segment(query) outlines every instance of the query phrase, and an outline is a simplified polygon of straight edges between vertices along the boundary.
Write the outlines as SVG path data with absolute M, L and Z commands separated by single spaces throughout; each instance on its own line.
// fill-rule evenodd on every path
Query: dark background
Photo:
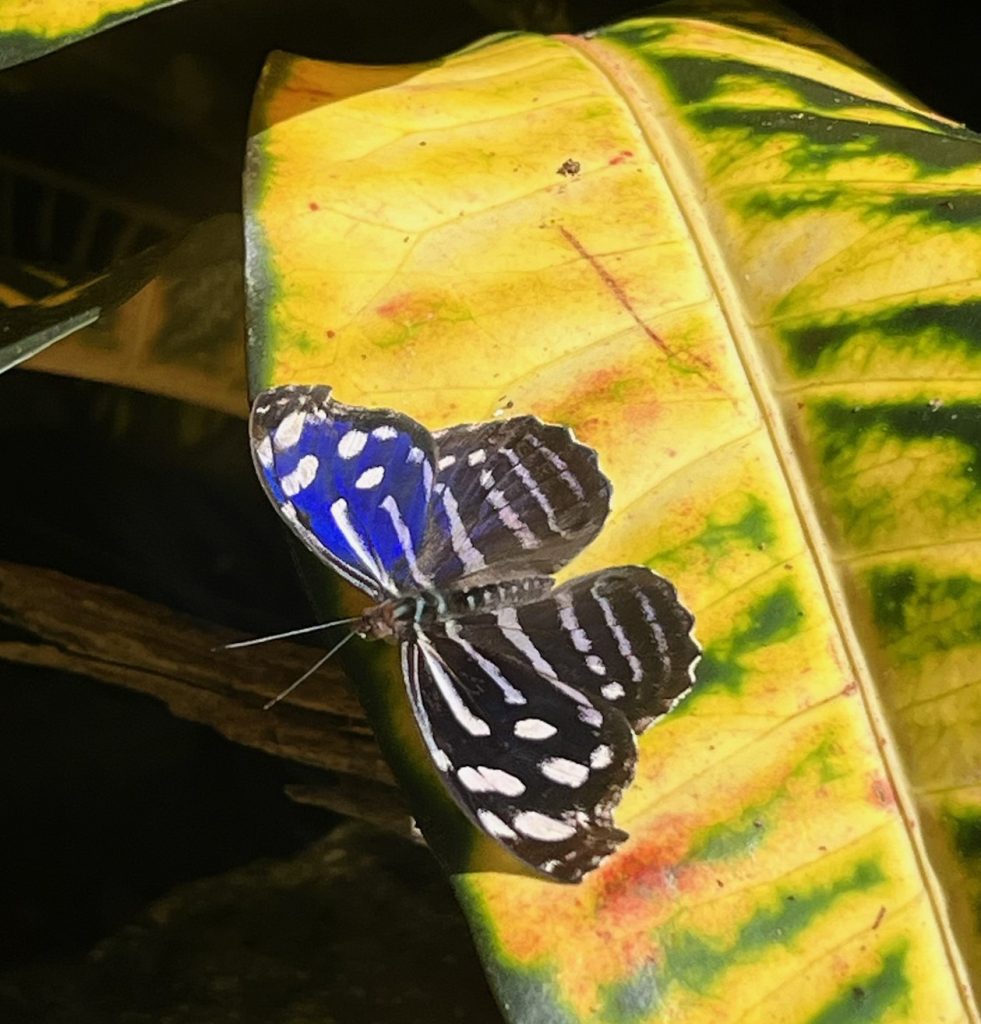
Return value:
M 253 86 L 267 52 L 275 47 L 319 58 L 368 63 L 400 63 L 438 57 L 522 18 L 526 27 L 561 28 L 562 8 L 552 4 L 409 2 L 190 0 L 0 75 L 1 159 L 53 172 L 79 190 L 78 210 L 41 235 L 36 212 L 49 185 L 19 173 L 0 197 L 0 280 L 21 280 L 24 260 L 53 266 L 70 279 L 101 269 L 112 252 L 111 238 L 78 252 L 76 230 L 86 208 L 86 190 L 95 187 L 154 213 L 149 223 L 188 222 L 238 208 L 243 144 Z M 22 993 L 25 971 L 90 963 L 84 955 L 180 882 L 216 875 L 266 856 L 289 856 L 338 825 L 337 817 L 286 800 L 284 784 L 309 780 L 302 769 L 227 743 L 208 729 L 177 720 L 154 700 L 55 672 L 1 664 L 5 710 L 0 719 L 0 942 L 0 1009 L 7 989 Z M 0 420 L 4 456 L 0 530 L 0 558 L 106 583 L 245 632 L 273 631 L 309 621 L 309 614 L 277 522 L 253 478 L 241 421 L 209 413 L 190 447 L 173 446 L 186 411 L 176 402 L 78 381 L 14 371 L 0 379 Z M 943 115 L 978 128 L 977 24 L 953 5 L 808 1 L 787 5 Z M 495 1019 L 446 885 L 424 851 L 379 836 L 376 863 L 386 885 L 424 892 L 445 911 L 445 942 L 467 960 L 453 969 L 472 994 L 471 1020 Z M 410 941 L 380 905 L 367 901 L 377 942 L 365 955 L 384 958 L 374 981 L 395 991 L 407 983 L 398 966 Z M 639 11 L 636 4 L 586 1 L 565 7 L 569 28 L 580 31 Z M 379 1020 L 428 1020 L 425 999 L 380 1013 Z M 442 984 L 438 956 L 411 966 L 424 987 Z M 360 1020 L 358 1005 L 337 1003 L 338 1020 Z

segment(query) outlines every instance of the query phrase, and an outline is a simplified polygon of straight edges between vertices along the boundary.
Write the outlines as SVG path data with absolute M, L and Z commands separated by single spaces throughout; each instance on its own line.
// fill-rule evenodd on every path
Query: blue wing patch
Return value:
M 261 393 L 254 403 L 250 424 L 253 458 L 261 481 L 282 516 L 298 537 L 345 577 L 373 596 L 396 595 L 430 585 L 430 578 L 420 570 L 417 559 L 426 530 L 435 469 L 434 445 L 430 433 L 408 417 L 391 411 L 348 406 L 332 400 L 327 386 L 288 386 Z

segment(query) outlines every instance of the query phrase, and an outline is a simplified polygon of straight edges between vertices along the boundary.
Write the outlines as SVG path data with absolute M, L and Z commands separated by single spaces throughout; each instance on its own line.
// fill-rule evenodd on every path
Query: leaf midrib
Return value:
M 851 611 L 801 463 L 779 409 L 779 396 L 770 394 L 765 365 L 755 346 L 750 323 L 743 314 L 735 278 L 696 198 L 706 190 L 697 188 L 687 164 L 666 128 L 674 108 L 641 63 L 620 46 L 614 59 L 608 52 L 617 45 L 608 41 L 566 36 L 563 40 L 605 79 L 612 96 L 620 101 L 626 118 L 632 121 L 647 145 L 650 159 L 661 166 L 665 186 L 690 235 L 760 413 L 761 425 L 768 435 L 807 547 L 810 551 L 844 657 L 857 682 L 866 717 L 902 817 L 907 838 L 917 862 L 921 883 L 929 900 L 968 1019 L 978 1020 L 967 994 L 970 990 L 963 961 L 945 910 L 945 901 L 921 839 L 922 831 L 901 763 L 893 752 L 898 749 L 890 727 L 877 706 L 875 680 L 852 621 Z

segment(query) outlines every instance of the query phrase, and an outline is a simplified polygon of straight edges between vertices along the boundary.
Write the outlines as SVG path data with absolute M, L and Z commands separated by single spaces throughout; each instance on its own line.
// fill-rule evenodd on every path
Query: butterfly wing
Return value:
M 598 468 L 595 450 L 578 443 L 567 428 L 543 423 L 534 417 L 524 416 L 511 419 L 450 427 L 433 435 L 439 457 L 430 528 L 419 562 L 437 587 L 470 587 L 487 581 L 539 574 L 548 575 L 569 561 L 598 535 L 609 511 L 610 485 Z
M 330 399 L 330 387 L 294 385 L 263 391 L 253 405 L 250 430 L 254 462 L 265 491 L 295 534 L 336 571 L 376 598 L 395 595 L 430 584 L 416 562 L 426 532 L 435 468 L 433 437 L 419 423 L 393 411 L 348 406 Z
M 624 715 L 601 699 L 581 693 L 576 677 L 556 676 L 530 637 L 512 626 L 514 608 L 493 613 L 464 616 L 418 631 L 415 641 L 402 644 L 403 668 L 415 716 L 427 747 L 451 795 L 473 822 L 525 863 L 559 881 L 576 882 L 616 848 L 627 836 L 613 825 L 612 811 L 633 774 L 636 757 L 635 737 Z
M 674 587 L 662 577 L 641 565 L 606 569 L 574 579 L 555 589 L 544 599 L 516 608 L 517 623 L 528 636 L 547 638 L 550 663 L 563 678 L 578 670 L 578 684 L 586 694 L 598 696 L 623 712 L 638 733 L 674 707 L 690 691 L 701 649 L 691 635 L 694 617 L 679 601 Z

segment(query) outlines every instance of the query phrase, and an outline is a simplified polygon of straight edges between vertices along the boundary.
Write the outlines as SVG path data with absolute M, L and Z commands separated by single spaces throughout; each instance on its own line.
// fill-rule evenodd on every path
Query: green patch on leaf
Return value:
M 833 322 L 815 323 L 783 329 L 781 336 L 792 363 L 799 372 L 828 371 L 840 351 L 853 341 L 867 345 L 886 346 L 892 351 L 911 357 L 934 360 L 941 351 L 953 352 L 968 360 L 981 355 L 981 299 L 956 303 L 935 302 L 914 304 L 901 308 L 859 316 L 842 316 Z
M 915 219 L 921 227 L 950 231 L 960 229 L 975 230 L 981 220 L 981 198 L 973 195 L 951 193 L 949 189 L 935 192 L 885 197 L 877 192 L 842 188 L 839 183 L 817 184 L 811 182 L 796 187 L 784 185 L 774 192 L 764 183 L 758 191 L 748 191 L 743 198 L 736 197 L 731 201 L 744 216 L 770 220 L 782 220 L 820 210 L 852 211 L 864 219 L 874 216 L 885 221 L 903 216 Z M 784 301 L 793 301 L 791 295 Z
M 694 126 L 704 134 L 739 132 L 757 150 L 765 138 L 774 136 L 797 137 L 801 144 L 784 150 L 781 157 L 792 172 L 819 174 L 844 164 L 850 159 L 877 160 L 891 157 L 905 159 L 918 168 L 919 176 L 972 167 L 981 159 L 981 147 L 976 141 L 890 124 L 873 124 L 778 108 L 748 107 L 744 109 L 698 109 L 688 115 Z
M 826 885 L 816 887 L 808 891 L 780 891 L 773 906 L 758 909 L 741 929 L 735 941 L 729 946 L 709 941 L 697 933 L 680 929 L 666 930 L 664 949 L 666 965 L 665 976 L 692 990 L 701 992 L 709 988 L 724 971 L 737 962 L 757 961 L 768 947 L 784 947 L 802 933 L 821 915 L 829 912 L 841 897 L 855 892 L 868 890 L 884 882 L 886 877 L 875 861 L 861 861 L 855 865 L 850 874 Z
M 944 812 L 944 821 L 950 831 L 954 845 L 961 857 L 965 860 L 981 861 L 981 812 L 976 811 L 966 812 L 955 812 L 949 809 Z
M 527 967 L 509 958 L 484 958 L 493 986 L 509 1021 L 546 1021 L 550 1024 L 579 1024 L 580 1018 L 561 998 L 561 987 L 556 979 L 554 969 L 545 966 Z
M 709 513 L 704 527 L 691 537 L 685 539 L 684 543 L 675 547 L 659 551 L 648 560 L 647 565 L 653 567 L 690 562 L 692 548 L 698 548 L 705 552 L 713 565 L 733 551 L 751 548 L 762 550 L 775 543 L 777 536 L 776 526 L 768 507 L 757 495 L 745 494 L 743 508 L 733 515 Z
M 981 222 L 981 195 L 974 193 L 925 194 L 920 193 L 913 195 L 898 196 L 892 199 L 886 208 L 886 212 L 893 215 L 916 214 L 924 226 L 933 225 L 947 230 L 966 229 L 975 230 Z
M 909 666 L 926 657 L 979 643 L 978 623 L 981 619 L 981 578 L 965 574 L 937 575 L 912 565 L 873 567 L 864 576 L 875 625 L 893 664 Z
M 841 996 L 810 1020 L 807 1024 L 856 1024 L 879 1021 L 888 1013 L 895 1010 L 896 1005 L 907 998 L 911 986 L 905 970 L 906 947 L 885 954 L 882 959 L 882 966 L 876 973 L 855 979 Z
M 602 1019 L 610 1024 L 636 1024 L 649 1020 L 659 1003 L 659 985 L 658 972 L 653 964 L 645 963 L 639 968 L 625 981 L 603 986 L 600 991 L 603 1007 Z
M 977 471 L 981 463 L 981 405 L 964 402 L 944 403 L 928 401 L 905 402 L 865 406 L 847 404 L 837 399 L 812 406 L 824 429 L 822 459 L 826 465 L 835 462 L 850 463 L 859 444 L 864 438 L 875 436 L 882 446 L 892 440 L 904 441 L 950 439 L 959 443 L 965 452 L 963 471 L 975 484 Z
M 760 807 L 746 808 L 736 821 L 725 821 L 705 829 L 695 838 L 689 854 L 691 860 L 703 862 L 718 860 L 725 860 L 752 855 L 760 846 L 765 835 L 765 827 Z
M 714 685 L 735 689 L 740 686 L 748 671 L 739 662 L 752 652 L 768 645 L 788 640 L 800 631 L 804 614 L 794 584 L 785 580 L 772 591 L 752 604 L 739 618 L 733 631 L 706 651 L 697 671 L 699 682 L 702 687 Z
M 620 45 L 643 56 L 643 48 L 666 40 L 677 34 L 676 26 L 667 21 L 660 21 L 649 19 L 639 19 L 604 28 L 598 33 L 603 39 Z
M 881 110 L 893 118 L 896 114 L 932 130 L 949 130 L 949 126 L 927 115 L 849 92 L 793 73 L 729 58 L 707 58 L 700 56 L 669 56 L 651 61 L 652 68 L 666 76 L 677 99 L 684 105 L 726 102 L 725 92 L 764 89 L 768 92 L 781 91 L 788 96 L 788 108 L 829 112 L 856 110 L 870 111 Z M 964 138 L 973 139 L 972 133 L 955 131 Z
M 842 748 L 836 738 L 826 736 L 804 755 L 768 800 L 746 807 L 735 819 L 727 819 L 709 826 L 694 835 L 686 860 L 699 863 L 753 856 L 765 839 L 769 823 L 780 820 L 780 804 L 794 799 L 799 787 L 789 785 L 790 780 L 813 779 L 812 784 L 827 785 L 848 774 L 848 767 L 843 762 Z
M 844 193 L 837 187 L 831 189 L 808 186 L 796 191 L 785 189 L 775 193 L 768 191 L 750 192 L 745 198 L 736 200 L 737 207 L 744 216 L 765 218 L 769 220 L 780 220 L 816 210 L 839 208 L 844 205 L 852 208 L 856 201 L 855 195 Z

